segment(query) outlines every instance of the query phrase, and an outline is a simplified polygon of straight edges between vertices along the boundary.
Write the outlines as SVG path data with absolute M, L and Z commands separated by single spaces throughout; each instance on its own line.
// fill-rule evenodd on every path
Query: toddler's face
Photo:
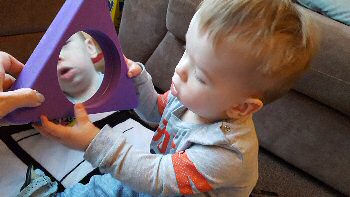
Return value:
M 91 85 L 92 80 L 97 73 L 91 60 L 92 56 L 96 50 L 93 44 L 87 39 L 85 40 L 77 33 L 71 36 L 67 41 L 65 45 L 63 46 L 59 56 L 59 61 L 57 67 L 57 73 L 59 84 L 63 92 L 69 96 L 74 97 L 81 94 L 89 89 Z
M 174 75 L 172 79 L 173 83 L 171 89 L 173 95 L 177 96 L 182 103 L 193 112 L 208 121 L 215 121 L 228 118 L 225 112 L 229 107 L 241 103 L 246 97 L 247 92 L 244 87 L 243 83 L 247 80 L 249 73 L 246 67 L 253 63 L 252 60 L 245 59 L 245 50 L 239 49 L 239 47 L 232 47 L 225 44 L 221 44 L 214 50 L 212 43 L 207 34 L 199 33 L 198 18 L 197 13 L 192 20 L 186 35 L 186 50 L 181 59 L 176 67 Z

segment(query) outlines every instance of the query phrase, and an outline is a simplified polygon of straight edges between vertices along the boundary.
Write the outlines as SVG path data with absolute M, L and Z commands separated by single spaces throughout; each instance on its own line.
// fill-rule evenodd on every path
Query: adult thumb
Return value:
M 36 107 L 40 105 L 41 103 L 45 101 L 45 100 L 44 96 L 35 90 L 33 90 L 29 88 L 21 88 L 23 89 L 18 89 L 13 91 L 3 92 L 3 94 L 7 93 L 8 95 L 8 100 L 7 100 L 9 104 L 13 104 L 15 108 L 22 107 Z
M 34 90 L 27 88 L 22 88 L 24 89 L 20 89 L 12 91 L 4 92 L 0 92 L 0 96 L 1 100 L 0 105 L 0 116 L 2 117 L 6 115 L 14 110 L 18 108 L 27 107 L 36 107 L 40 105 L 45 100 L 43 95 Z

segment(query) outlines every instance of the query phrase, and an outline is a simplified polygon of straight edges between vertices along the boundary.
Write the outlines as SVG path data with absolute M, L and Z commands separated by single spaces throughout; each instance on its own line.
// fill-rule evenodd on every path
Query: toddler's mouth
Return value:
M 60 70 L 60 75 L 63 75 L 69 72 L 70 68 L 64 68 Z
M 63 68 L 59 70 L 59 75 L 61 79 L 68 80 L 72 79 L 74 77 L 75 73 L 74 69 L 70 68 Z

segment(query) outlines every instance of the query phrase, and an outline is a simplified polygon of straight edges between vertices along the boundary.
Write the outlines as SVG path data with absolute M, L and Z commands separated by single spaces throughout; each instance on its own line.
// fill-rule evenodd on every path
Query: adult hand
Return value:
M 85 151 L 87 147 L 88 147 L 90 143 L 98 133 L 100 129 L 94 126 L 90 120 L 83 104 L 75 104 L 74 109 L 75 115 L 77 123 L 73 126 L 64 126 L 56 124 L 48 120 L 47 116 L 41 116 L 41 125 L 33 124 L 33 127 L 37 129 L 41 134 L 45 136 L 69 147 L 75 149 Z
M 127 72 L 129 78 L 132 78 L 137 76 L 142 72 L 142 68 L 135 62 L 129 59 L 124 56 L 124 58 L 126 62 L 128 70 L 128 74 Z
M 36 107 L 40 105 L 44 100 L 44 96 L 35 90 L 27 88 L 20 89 L 12 91 L 6 91 L 11 87 L 15 80 L 15 76 L 16 78 L 22 70 L 24 66 L 23 64 L 9 54 L 0 51 L 0 119 L 9 113 L 18 108 L 25 107 Z

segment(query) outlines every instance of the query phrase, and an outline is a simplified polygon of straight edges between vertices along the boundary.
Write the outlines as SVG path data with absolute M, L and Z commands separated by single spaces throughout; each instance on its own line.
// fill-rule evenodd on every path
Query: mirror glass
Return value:
M 105 66 L 103 53 L 99 45 L 93 37 L 83 31 L 79 31 L 71 36 L 65 43 L 60 52 L 57 67 L 57 75 L 59 84 L 61 89 L 68 99 L 70 101 L 75 104 L 84 102 L 91 98 L 98 90 L 102 83 L 104 75 Z

